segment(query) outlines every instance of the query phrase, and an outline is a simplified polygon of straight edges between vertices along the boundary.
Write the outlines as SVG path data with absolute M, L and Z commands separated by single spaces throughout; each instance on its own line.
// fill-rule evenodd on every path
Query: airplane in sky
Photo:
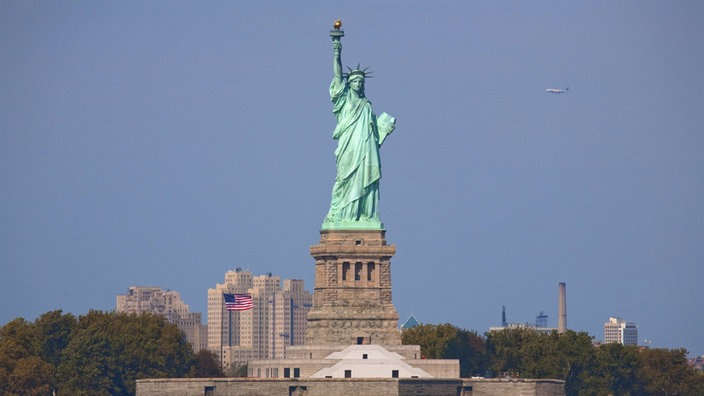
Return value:
M 546 89 L 547 92 L 553 94 L 559 94 L 566 93 L 569 91 L 569 87 L 564 88 L 566 89 L 558 89 L 552 88 Z

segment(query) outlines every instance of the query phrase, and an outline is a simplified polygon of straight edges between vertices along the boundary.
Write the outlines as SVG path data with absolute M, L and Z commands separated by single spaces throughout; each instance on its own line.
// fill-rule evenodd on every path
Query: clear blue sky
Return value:
M 658 347 L 685 347 L 693 354 L 704 354 L 702 295 L 704 288 L 704 23 L 704 3 L 696 1 L 307 2 L 85 1 L 2 1 L 0 11 L 0 325 L 20 315 L 30 320 L 54 308 L 82 315 L 90 309 L 114 310 L 116 296 L 132 285 L 151 285 L 179 291 L 192 310 L 206 312 L 207 292 L 233 267 L 303 279 L 312 291 L 315 265 L 307 249 L 318 242 L 320 225 L 327 211 L 334 174 L 334 122 L 328 92 L 332 71 L 331 24 L 338 16 L 344 21 L 343 64 L 371 66 L 375 73 L 366 90 L 377 112 L 388 112 L 398 119 L 397 128 L 382 148 L 381 216 L 398 254 L 392 259 L 394 303 L 404 321 L 412 312 L 422 323 L 450 323 L 482 333 L 500 322 L 502 304 L 511 322 L 527 322 L 544 310 L 556 326 L 558 282 L 567 282 L 568 327 L 603 338 L 603 323 L 615 315 L 639 324 L 639 337 Z M 570 86 L 569 94 L 551 95 L 544 90 Z

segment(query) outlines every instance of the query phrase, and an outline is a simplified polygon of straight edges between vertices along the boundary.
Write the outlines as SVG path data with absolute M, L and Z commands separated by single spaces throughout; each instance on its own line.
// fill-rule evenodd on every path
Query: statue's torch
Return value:
M 344 37 L 344 31 L 340 29 L 342 25 L 341 19 L 337 19 L 334 23 L 333 28 L 330 32 L 330 36 L 334 42 L 335 40 L 339 41 L 341 37 Z

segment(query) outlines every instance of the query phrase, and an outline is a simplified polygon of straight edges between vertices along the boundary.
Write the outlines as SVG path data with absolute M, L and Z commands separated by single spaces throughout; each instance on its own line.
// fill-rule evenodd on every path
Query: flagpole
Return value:
M 219 361 L 220 359 L 220 364 L 223 370 L 224 370 L 223 351 L 224 350 L 223 343 L 223 339 L 222 335 L 223 329 L 224 316 L 222 310 L 225 305 L 224 302 L 224 294 L 222 295 L 221 306 L 221 314 L 220 325 L 221 323 L 220 330 L 220 335 L 219 333 L 220 339 L 221 349 L 220 354 Z

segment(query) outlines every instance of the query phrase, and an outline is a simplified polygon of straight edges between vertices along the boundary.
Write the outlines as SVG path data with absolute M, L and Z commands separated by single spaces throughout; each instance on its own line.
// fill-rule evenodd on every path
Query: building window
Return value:
M 362 268 L 362 264 L 361 262 L 357 262 L 356 264 L 355 262 L 355 281 L 360 281 L 361 279 Z
M 375 263 L 371 262 L 367 264 L 367 281 L 373 281 L 373 275 L 375 267 Z
M 347 378 L 351 378 L 352 376 L 352 371 L 350 370 L 345 370 L 344 373 L 344 377 Z
M 290 378 L 290 368 L 284 368 L 284 378 Z
M 204 395 L 207 396 L 214 396 L 215 387 L 213 386 L 206 386 L 204 389 Z
M 368 359 L 368 354 L 363 354 L 362 357 L 362 359 Z
M 300 395 L 305 395 L 307 390 L 307 386 L 289 386 L 289 396 Z
M 392 370 L 392 378 L 399 378 L 399 370 Z
M 364 344 L 364 337 L 357 337 L 357 345 L 360 345 Z
M 350 270 L 350 263 L 348 262 L 344 262 L 342 266 L 342 280 L 345 281 L 346 281 L 348 277 L 348 273 Z
M 300 368 L 294 368 L 294 378 L 299 378 L 300 376 Z

